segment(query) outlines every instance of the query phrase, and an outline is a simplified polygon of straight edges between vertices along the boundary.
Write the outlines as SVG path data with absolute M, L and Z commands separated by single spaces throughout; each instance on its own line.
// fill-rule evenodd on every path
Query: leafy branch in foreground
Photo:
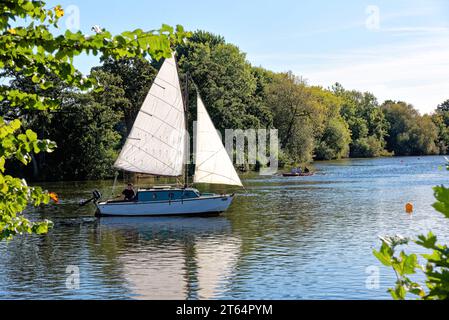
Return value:
M 29 92 L 11 88 L 4 80 L 0 82 L 0 100 L 7 109 L 0 113 L 9 117 L 0 116 L 0 239 L 10 239 L 15 235 L 25 233 L 46 233 L 51 225 L 51 221 L 31 222 L 22 213 L 28 205 L 38 206 L 49 202 L 51 195 L 40 188 L 28 186 L 25 180 L 7 175 L 7 165 L 9 161 L 13 166 L 16 160 L 26 165 L 31 162 L 33 153 L 50 152 L 56 147 L 55 143 L 45 139 L 38 139 L 37 134 L 26 127 L 26 118 L 23 111 L 41 111 L 58 109 L 61 101 L 44 93 L 55 85 L 61 83 L 79 90 L 89 90 L 96 82 L 94 77 L 86 77 L 73 66 L 73 58 L 81 54 L 91 54 L 114 58 L 129 57 L 127 58 L 149 56 L 156 60 L 170 56 L 172 47 L 182 43 L 189 34 L 180 26 L 173 28 L 165 24 L 158 30 L 146 32 L 140 29 L 124 32 L 115 36 L 106 30 L 96 29 L 95 35 L 85 35 L 81 32 L 72 32 L 68 30 L 63 34 L 55 35 L 50 31 L 51 27 L 58 30 L 58 21 L 65 14 L 61 6 L 47 9 L 44 1 L 13 0 L 4 0 L 0 5 L 0 71 L 9 69 L 30 79 L 35 85 L 36 90 Z M 29 24 L 21 26 L 18 21 Z
M 394 299 L 405 299 L 408 293 L 418 296 L 418 298 L 426 300 L 449 300 L 449 250 L 448 245 L 437 244 L 437 236 L 430 232 L 426 235 L 418 235 L 416 240 L 407 239 L 400 236 L 387 237 L 381 237 L 382 243 L 381 247 L 379 251 L 373 250 L 375 256 L 384 266 L 392 267 L 396 274 L 397 278 L 395 288 L 387 289 Z M 432 207 L 449 219 L 449 189 L 442 186 L 433 187 L 436 200 Z M 426 250 L 430 251 L 430 253 L 420 255 L 426 260 L 425 265 L 420 265 L 417 254 L 406 254 L 403 250 L 398 253 L 396 251 L 397 246 L 407 244 L 411 241 Z M 425 286 L 411 280 L 409 276 L 416 273 L 419 269 L 426 277 Z

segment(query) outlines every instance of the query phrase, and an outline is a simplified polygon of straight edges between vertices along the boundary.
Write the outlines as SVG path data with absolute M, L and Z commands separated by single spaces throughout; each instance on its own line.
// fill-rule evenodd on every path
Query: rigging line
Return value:
M 196 91 L 198 96 L 199 96 L 199 90 L 192 76 L 191 77 L 191 73 L 188 73 L 188 77 L 190 78 L 191 82 L 193 85 Z
M 115 171 L 115 176 L 113 186 L 111 190 L 111 193 L 110 198 L 112 198 L 114 196 L 115 192 L 116 185 L 117 183 L 117 179 L 119 175 L 119 172 L 117 171 Z

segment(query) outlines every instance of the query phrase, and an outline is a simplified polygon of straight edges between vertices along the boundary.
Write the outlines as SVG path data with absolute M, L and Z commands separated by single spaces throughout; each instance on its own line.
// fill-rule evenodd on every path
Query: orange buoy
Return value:
M 413 204 L 409 203 L 408 202 L 405 206 L 405 210 L 407 214 L 412 214 L 413 212 Z

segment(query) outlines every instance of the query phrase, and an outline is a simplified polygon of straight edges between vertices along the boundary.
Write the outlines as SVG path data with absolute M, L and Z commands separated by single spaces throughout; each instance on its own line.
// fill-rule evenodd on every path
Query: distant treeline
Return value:
M 386 101 L 381 104 L 372 93 L 344 89 L 339 83 L 329 88 L 308 85 L 306 81 L 290 72 L 277 73 L 249 64 L 244 54 L 234 45 L 225 42 L 224 38 L 207 32 L 196 31 L 189 41 L 176 49 L 181 83 L 188 72 L 196 85 L 189 81 L 190 96 L 194 98 L 197 87 L 218 129 L 275 128 L 279 130 L 280 151 L 279 156 L 281 165 L 306 163 L 316 160 L 350 157 L 375 157 L 387 155 L 419 155 L 446 154 L 449 146 L 449 100 L 438 106 L 432 115 L 421 115 L 409 103 L 398 101 Z M 28 178 L 52 180 L 99 179 L 113 176 L 113 163 L 128 133 L 157 72 L 160 62 L 137 59 L 114 60 L 110 59 L 101 59 L 102 65 L 94 68 L 90 71 L 98 79 L 98 88 L 87 93 L 78 92 L 69 87 L 56 86 L 41 93 L 60 98 L 61 108 L 53 111 L 25 112 L 20 115 L 25 121 L 25 125 L 44 137 L 52 137 L 59 147 L 53 153 L 36 156 L 31 167 L 12 168 Z M 30 92 L 42 91 L 36 84 L 12 70 L 5 69 L 0 75 L 4 79 L 13 78 L 9 86 Z M 3 100 L 0 104 L 0 112 L 6 117 L 18 112 Z M 189 100 L 190 119 L 196 119 L 196 98 Z

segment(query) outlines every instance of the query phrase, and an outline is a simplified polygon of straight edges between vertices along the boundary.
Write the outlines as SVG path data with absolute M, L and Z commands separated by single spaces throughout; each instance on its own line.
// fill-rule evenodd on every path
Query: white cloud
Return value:
M 373 92 L 380 100 L 391 99 L 403 100 L 411 103 L 423 113 L 431 112 L 438 104 L 449 98 L 449 42 L 447 38 L 440 38 L 431 40 L 418 44 L 407 44 L 394 46 L 380 47 L 370 49 L 366 57 L 360 56 L 356 58 L 351 53 L 344 63 L 336 64 L 313 70 L 307 69 L 302 72 L 305 77 L 309 79 L 311 83 L 315 83 L 327 86 L 337 81 L 342 83 L 346 87 Z

